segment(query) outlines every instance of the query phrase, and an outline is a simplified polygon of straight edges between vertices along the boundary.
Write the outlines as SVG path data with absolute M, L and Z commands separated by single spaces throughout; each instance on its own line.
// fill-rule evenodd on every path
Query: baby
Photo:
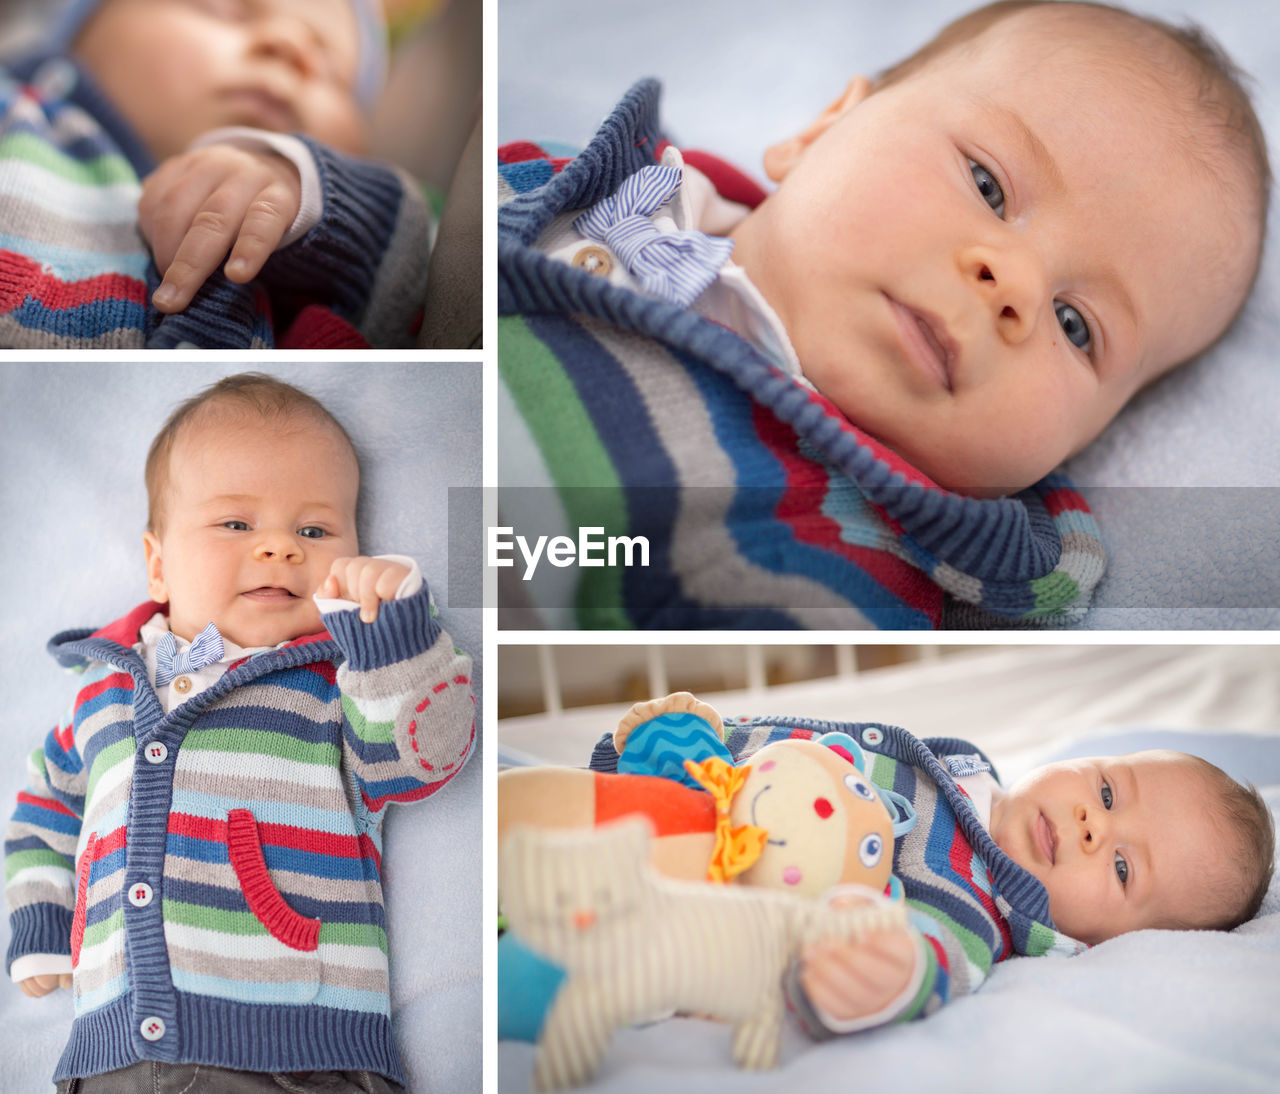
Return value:
M 11 975 L 30 996 L 71 985 L 77 1014 L 56 1076 L 62 1089 L 120 1091 L 129 1083 L 188 1082 L 198 1066 L 203 1090 L 351 1089 L 394 1090 L 404 1081 L 391 1030 L 381 869 L 381 827 L 388 802 L 426 798 L 458 772 L 475 743 L 469 660 L 441 629 L 416 562 L 403 556 L 362 557 L 355 522 L 360 473 L 353 445 L 337 421 L 310 395 L 265 375 L 239 375 L 222 380 L 177 408 L 152 444 L 145 469 L 150 511 L 143 546 L 151 600 L 103 629 L 65 632 L 50 645 L 58 661 L 82 674 L 70 711 L 32 755 L 29 790 L 21 794 L 6 837 Z M 259 1085 L 234 1087 L 226 1069 L 264 1074 L 235 1080 Z
M 877 607 L 878 584 L 917 612 L 925 595 L 890 570 L 905 561 L 956 597 L 1008 617 L 1051 614 L 1031 593 L 1000 604 L 996 586 L 1071 578 L 1076 604 L 1087 597 L 1087 566 L 1053 570 L 1049 562 L 1079 549 L 1102 561 L 1084 505 L 1051 472 L 1094 438 L 1138 389 L 1213 344 L 1240 310 L 1258 269 L 1271 181 L 1263 135 L 1233 66 L 1203 35 L 1090 3 L 993 3 L 951 24 L 922 50 L 875 79 L 857 78 L 800 133 L 769 148 L 763 166 L 778 187 L 768 194 L 714 156 L 675 150 L 660 138 L 654 84 L 634 87 L 584 156 L 565 162 L 524 143 L 505 150 L 501 308 L 507 312 L 503 377 L 556 486 L 601 486 L 612 480 L 644 486 L 745 485 L 761 490 L 759 528 L 746 498 L 724 522 L 740 565 L 722 588 L 685 594 L 704 611 L 769 579 L 779 590 L 751 599 L 793 611 L 799 595 L 781 579 L 798 573 L 820 586 L 808 604 L 845 596 L 878 625 L 919 625 L 918 617 Z M 831 577 L 841 550 L 876 586 L 862 595 Z M 1035 486 L 1046 512 L 973 504 Z M 691 591 L 692 553 L 673 551 L 672 569 Z M 551 399 L 570 429 L 546 429 Z M 567 383 L 549 383 L 547 358 L 560 361 Z M 580 364 L 592 354 L 604 364 L 592 378 Z M 933 491 L 928 510 L 905 483 Z M 560 460 L 559 445 L 597 459 Z M 778 550 L 762 547 L 770 518 Z M 1069 508 L 1054 537 L 1046 527 Z
M 909 926 L 867 936 L 864 940 L 815 943 L 803 950 L 788 983 L 794 1009 L 817 1037 L 920 1016 L 979 987 L 995 963 L 1014 955 L 1072 954 L 1123 933 L 1144 928 L 1229 930 L 1253 917 L 1266 894 L 1272 873 L 1274 836 L 1270 811 L 1259 795 L 1199 758 L 1166 750 L 1065 761 L 1042 766 L 1006 789 L 981 751 L 957 739 L 921 740 L 894 726 L 753 719 L 735 721 L 724 743 L 735 756 L 777 741 L 831 732 L 848 734 L 863 751 L 870 780 L 880 794 L 910 803 L 915 819 L 894 839 L 893 874 L 909 907 Z M 519 823 L 561 827 L 591 822 L 617 770 L 656 783 L 652 795 L 630 788 L 635 800 L 651 800 L 666 849 L 653 860 L 661 871 L 690 877 L 679 845 L 684 821 L 666 805 L 671 795 L 656 789 L 674 775 L 636 775 L 649 759 L 676 771 L 668 754 L 673 747 L 697 763 L 703 739 L 720 751 L 719 717 L 685 694 L 635 708 L 623 727 L 665 709 L 688 711 L 679 732 L 663 731 L 659 750 L 649 740 L 632 750 L 633 728 L 620 753 L 609 743 L 597 746 L 590 773 L 522 768 L 499 777 L 499 833 Z M 845 840 L 840 802 L 815 798 L 816 815 L 832 824 L 831 840 Z M 803 810 L 773 803 L 771 812 L 795 825 Z M 539 783 L 556 788 L 555 798 L 538 795 Z M 812 793 L 814 784 L 796 780 L 797 793 Z M 700 734 L 689 721 L 704 722 Z
M 366 148 L 369 117 L 386 68 L 385 28 L 377 0 L 72 0 L 61 15 L 46 52 L 19 62 L 0 76 L 0 108 L 6 133 L 3 213 L 5 294 L 0 300 L 0 343 L 13 347 L 170 347 L 188 344 L 211 348 L 394 346 L 412 344 L 423 301 L 431 222 L 416 184 L 402 173 L 353 158 Z

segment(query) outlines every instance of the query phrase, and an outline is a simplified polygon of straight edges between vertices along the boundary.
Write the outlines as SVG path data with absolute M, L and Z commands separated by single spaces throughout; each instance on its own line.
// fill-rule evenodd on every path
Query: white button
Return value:
M 161 1018 L 152 1016 L 144 1019 L 141 1024 L 140 1029 L 141 1034 L 146 1040 L 154 1042 L 162 1038 L 166 1032 L 165 1022 Z
M 129 887 L 128 898 L 135 907 L 145 907 L 151 903 L 154 895 L 152 888 L 146 882 L 139 882 Z
M 863 731 L 863 739 L 864 743 L 870 746 L 875 746 L 882 742 L 884 735 L 881 730 L 874 728 L 869 728 Z
M 144 754 L 148 762 L 152 764 L 159 764 L 164 762 L 167 758 L 168 752 L 167 748 L 163 743 L 155 742 L 145 747 Z
M 589 245 L 576 252 L 572 260 L 572 265 L 581 269 L 594 276 L 607 277 L 613 268 L 613 260 L 608 250 L 597 245 Z

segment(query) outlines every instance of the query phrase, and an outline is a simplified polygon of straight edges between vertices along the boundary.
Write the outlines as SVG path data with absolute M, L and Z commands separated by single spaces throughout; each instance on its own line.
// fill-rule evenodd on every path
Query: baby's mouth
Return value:
M 296 595 L 284 587 L 274 586 L 261 586 L 244 592 L 240 595 L 259 602 L 270 603 L 286 602 L 293 599 L 297 599 Z
M 897 323 L 904 347 L 910 357 L 949 391 L 953 385 L 952 373 L 958 355 L 956 346 L 945 326 L 939 318 L 902 303 L 886 293 Z
M 1041 851 L 1052 865 L 1056 863 L 1056 849 L 1058 841 L 1054 827 L 1041 812 L 1037 818 L 1034 831 L 1035 840 Z

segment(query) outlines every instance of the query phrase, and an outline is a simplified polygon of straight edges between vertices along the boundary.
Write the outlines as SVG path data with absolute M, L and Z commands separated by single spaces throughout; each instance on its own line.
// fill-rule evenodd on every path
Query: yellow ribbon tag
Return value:
M 707 873 L 708 880 L 719 883 L 727 883 L 752 866 L 762 853 L 767 841 L 767 830 L 751 825 L 732 826 L 729 814 L 733 799 L 745 781 L 751 769 L 748 764 L 737 768 L 716 756 L 699 762 L 684 760 L 684 767 L 690 776 L 712 795 L 716 814 L 715 843 Z

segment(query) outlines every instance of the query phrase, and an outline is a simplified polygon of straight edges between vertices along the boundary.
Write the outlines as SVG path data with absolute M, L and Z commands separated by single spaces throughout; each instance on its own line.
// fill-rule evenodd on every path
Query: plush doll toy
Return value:
M 677 1009 L 710 1015 L 731 1023 L 734 1061 L 741 1067 L 758 1069 L 776 1066 L 785 1004 L 782 979 L 803 943 L 903 925 L 905 906 L 880 896 L 856 905 L 830 904 L 767 888 L 671 880 L 654 873 L 648 861 L 648 825 L 642 818 L 632 817 L 591 830 L 513 829 L 501 848 L 499 879 L 511 929 L 503 940 L 519 936 L 529 949 L 556 963 L 565 975 L 539 1032 L 533 1083 L 538 1090 L 560 1089 L 590 1080 L 617 1028 Z
M 894 794 L 875 788 L 863 773 L 866 761 L 859 745 L 845 733 L 774 742 L 736 766 L 723 742 L 723 723 L 715 710 L 686 692 L 634 706 L 613 735 L 619 758 L 617 774 L 570 768 L 540 767 L 503 772 L 498 779 L 499 847 L 514 826 L 587 829 L 629 816 L 643 815 L 651 824 L 650 864 L 661 874 L 674 879 L 774 888 L 813 899 L 839 885 L 861 885 L 877 894 L 900 895 L 900 886 L 891 874 L 894 839 L 916 822 L 911 806 Z M 499 949 L 499 1035 L 535 1040 L 547 1002 L 559 984 L 559 971 L 505 939 Z

